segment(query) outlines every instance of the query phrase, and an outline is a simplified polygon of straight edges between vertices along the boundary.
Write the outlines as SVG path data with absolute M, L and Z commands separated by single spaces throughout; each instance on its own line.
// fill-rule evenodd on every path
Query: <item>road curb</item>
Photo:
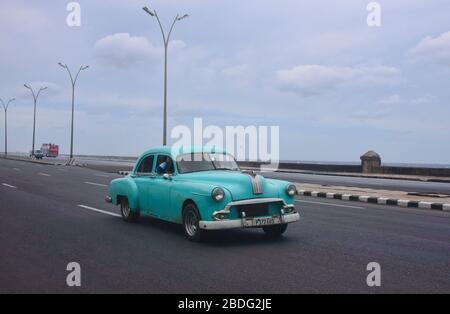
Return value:
M 24 158 L 12 156 L 10 157 L 11 156 L 4 157 L 6 156 L 0 156 L 1 159 L 9 160 L 20 161 L 26 162 L 39 164 L 44 165 L 62 165 L 62 163 L 49 162 L 41 160 L 33 159 L 24 157 Z
M 66 162 L 60 162 L 52 161 L 54 162 L 44 160 L 40 160 L 31 158 L 14 156 L 10 156 L 4 157 L 6 156 L 0 156 L 1 159 L 11 160 L 39 164 L 43 165 L 60 166 L 71 166 L 84 167 L 87 165 L 80 163 L 73 159 Z
M 376 197 L 363 195 L 346 194 L 336 193 L 330 193 L 317 191 L 313 191 L 299 190 L 298 195 L 332 199 L 352 201 L 356 201 L 374 204 L 397 206 L 408 208 L 416 208 L 437 210 L 450 211 L 450 204 L 437 203 L 431 202 L 420 201 L 416 201 L 401 199 L 396 199 L 380 197 Z

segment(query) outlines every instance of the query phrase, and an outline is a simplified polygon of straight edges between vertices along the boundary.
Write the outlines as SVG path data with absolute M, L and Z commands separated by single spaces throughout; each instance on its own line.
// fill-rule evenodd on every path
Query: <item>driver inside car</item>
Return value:
M 165 157 L 164 161 L 157 166 L 157 170 L 156 168 L 158 174 L 166 174 L 164 173 L 172 174 L 173 172 L 173 166 L 172 159 L 169 157 Z

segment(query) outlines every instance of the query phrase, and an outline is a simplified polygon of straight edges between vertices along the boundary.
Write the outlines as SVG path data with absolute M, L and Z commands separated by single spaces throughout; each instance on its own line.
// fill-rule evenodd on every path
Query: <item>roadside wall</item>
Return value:
M 279 169 L 286 170 L 302 170 L 306 171 L 329 172 L 354 173 L 361 173 L 363 168 L 359 165 L 348 165 L 326 164 L 317 164 L 295 163 L 283 162 L 279 164 Z M 383 174 L 409 175 L 426 176 L 446 177 L 450 177 L 450 168 L 437 168 L 415 167 L 385 166 L 381 166 L 376 173 Z M 245 161 L 239 161 L 238 164 L 244 167 L 252 167 L 259 168 L 263 163 L 259 162 Z

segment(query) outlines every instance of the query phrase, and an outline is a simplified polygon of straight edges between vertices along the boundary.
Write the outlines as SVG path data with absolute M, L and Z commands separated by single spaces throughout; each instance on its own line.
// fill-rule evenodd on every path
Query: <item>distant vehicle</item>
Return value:
M 131 173 L 126 177 L 113 180 L 110 184 L 106 201 L 120 206 L 123 219 L 128 222 L 135 221 L 140 215 L 156 217 L 160 219 L 182 224 L 186 237 L 192 241 L 199 241 L 204 233 L 210 230 L 240 228 L 262 228 L 268 236 L 278 236 L 285 232 L 288 224 L 299 220 L 300 216 L 295 207 L 296 186 L 290 182 L 265 178 L 257 173 L 240 170 L 234 158 L 222 150 L 202 148 L 183 148 L 181 153 L 172 152 L 170 146 L 148 150 L 140 157 Z
M 30 157 L 33 157 L 37 159 L 42 159 L 44 156 L 43 152 L 41 151 L 43 150 L 36 150 L 33 152 L 32 150 L 30 153 Z
M 55 144 L 47 143 L 43 144 L 42 143 L 41 150 L 42 152 L 45 157 L 51 157 L 55 158 L 58 156 L 59 152 L 59 146 Z

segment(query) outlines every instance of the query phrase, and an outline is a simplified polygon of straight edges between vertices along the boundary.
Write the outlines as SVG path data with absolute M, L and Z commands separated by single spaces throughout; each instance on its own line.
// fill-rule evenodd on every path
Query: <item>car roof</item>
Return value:
M 152 154 L 163 154 L 171 156 L 174 160 L 178 155 L 189 153 L 214 152 L 219 153 L 227 153 L 223 148 L 204 146 L 161 146 L 160 147 L 156 147 L 148 150 L 143 153 L 141 157 L 145 155 Z

